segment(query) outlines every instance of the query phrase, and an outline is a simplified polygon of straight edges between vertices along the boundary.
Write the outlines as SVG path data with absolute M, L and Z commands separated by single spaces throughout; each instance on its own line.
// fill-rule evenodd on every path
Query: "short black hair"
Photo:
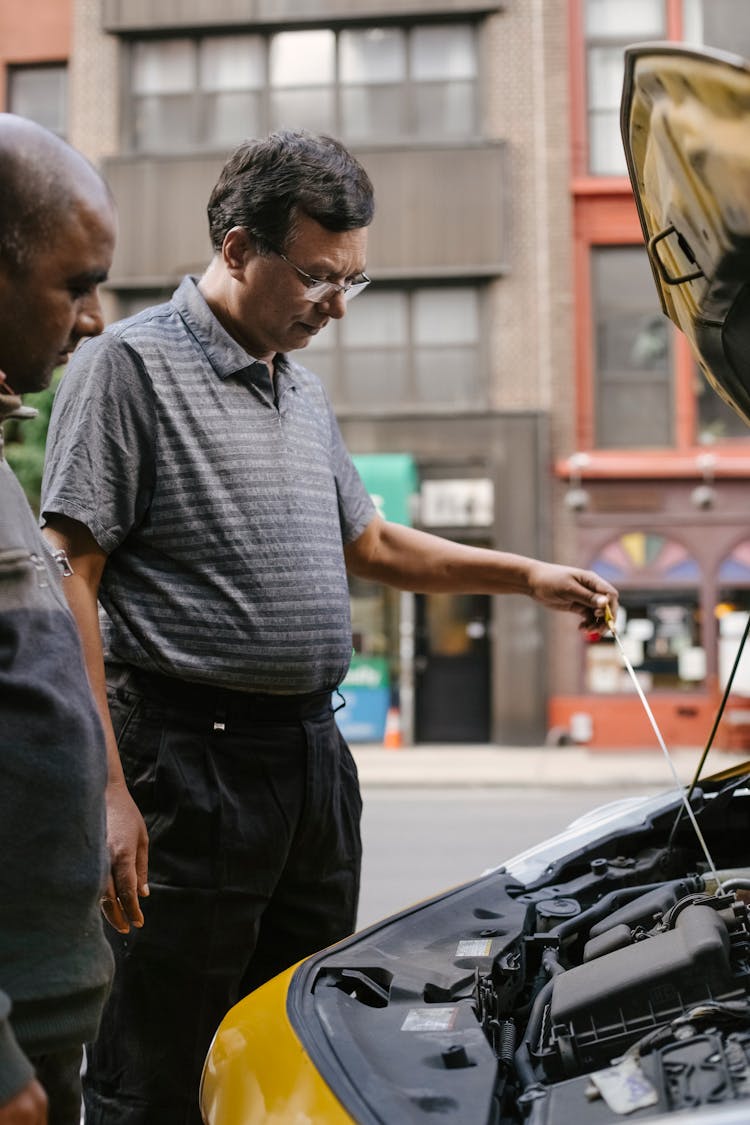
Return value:
M 228 231 L 235 227 L 243 227 L 254 236 L 260 253 L 284 249 L 294 233 L 295 220 L 300 213 L 313 219 L 329 230 L 337 232 L 368 227 L 374 214 L 374 196 L 372 184 L 364 168 L 340 142 L 330 136 L 314 134 L 304 130 L 280 130 L 263 139 L 247 140 L 235 150 L 225 165 L 211 194 L 207 209 L 212 247 L 218 253 Z

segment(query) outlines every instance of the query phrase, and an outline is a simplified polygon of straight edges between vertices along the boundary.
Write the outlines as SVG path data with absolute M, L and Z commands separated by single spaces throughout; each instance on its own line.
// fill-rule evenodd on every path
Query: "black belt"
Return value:
M 247 692 L 194 682 L 128 667 L 126 681 L 138 694 L 153 701 L 194 713 L 208 714 L 219 720 L 250 720 L 278 722 L 298 719 L 319 717 L 332 709 L 332 692 L 281 695 Z

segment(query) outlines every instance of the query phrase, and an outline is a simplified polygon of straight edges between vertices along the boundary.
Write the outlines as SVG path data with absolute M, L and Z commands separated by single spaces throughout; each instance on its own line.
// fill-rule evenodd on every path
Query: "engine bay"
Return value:
M 654 1121 L 681 1111 L 712 1110 L 711 1121 L 750 1117 L 750 1043 L 750 857 L 748 851 L 750 792 L 743 776 L 706 785 L 692 794 L 691 806 L 711 855 L 708 861 L 677 792 L 589 820 L 476 881 L 379 924 L 302 965 L 291 984 L 288 1007 L 291 1024 L 327 1082 L 358 1122 L 433 1121 L 496 1125 L 596 1125 L 623 1120 Z
M 529 1017 L 509 1063 L 515 1077 L 510 1092 L 523 1117 L 506 1105 L 507 1120 L 527 1120 L 537 1125 L 563 1121 L 604 1122 L 647 1109 L 668 1113 L 727 1102 L 750 1095 L 750 932 L 744 892 L 750 887 L 749 870 L 729 869 L 715 876 L 695 873 L 658 880 L 669 857 L 657 850 L 641 855 L 632 867 L 623 857 L 592 861 L 589 881 L 584 878 L 553 888 L 560 893 L 549 899 L 547 887 L 518 897 L 534 910 L 534 924 L 523 943 L 529 971 L 536 971 L 527 1002 Z M 477 981 L 477 1012 L 491 1039 L 506 1017 L 513 1022 L 515 1043 L 519 1008 L 505 1012 L 490 975 Z M 642 869 L 646 881 L 628 885 L 619 882 L 618 868 Z M 584 907 L 603 879 L 619 885 Z M 557 922 L 561 910 L 569 916 Z

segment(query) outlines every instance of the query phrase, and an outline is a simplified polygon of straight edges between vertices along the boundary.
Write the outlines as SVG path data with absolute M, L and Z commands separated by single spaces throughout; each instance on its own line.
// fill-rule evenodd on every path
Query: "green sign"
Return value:
M 359 454 L 353 456 L 354 463 L 381 516 L 386 520 L 408 526 L 412 525 L 411 510 L 411 497 L 418 492 L 418 476 L 415 462 L 411 454 L 395 453 Z
M 375 656 L 363 656 L 353 655 L 348 673 L 342 684 L 346 687 L 373 688 L 388 687 L 389 683 L 389 677 L 388 662 L 386 658 Z

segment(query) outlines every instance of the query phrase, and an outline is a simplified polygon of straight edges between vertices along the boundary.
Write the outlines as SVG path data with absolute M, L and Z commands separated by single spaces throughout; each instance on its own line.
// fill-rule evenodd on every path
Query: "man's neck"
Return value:
M 261 353 L 263 349 L 254 346 L 252 341 L 238 326 L 230 311 L 227 277 L 220 261 L 214 258 L 198 282 L 198 288 L 210 310 L 228 334 L 256 360 L 267 365 L 273 379 L 276 352 Z

